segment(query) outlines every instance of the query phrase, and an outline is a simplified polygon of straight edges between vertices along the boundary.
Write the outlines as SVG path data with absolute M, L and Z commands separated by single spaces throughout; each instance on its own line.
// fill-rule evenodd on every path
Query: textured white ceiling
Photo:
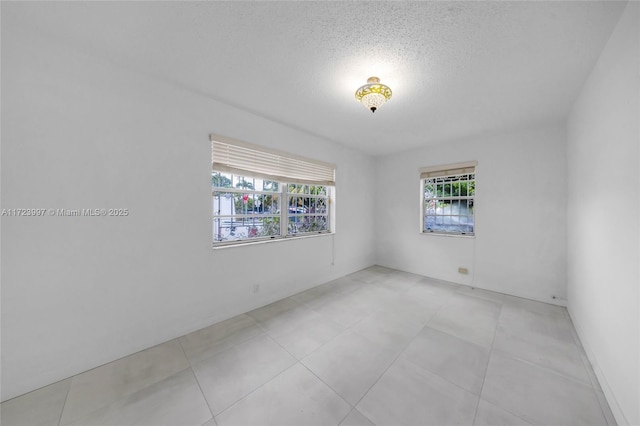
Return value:
M 625 3 L 612 1 L 489 2 L 86 2 L 24 3 L 3 12 L 3 20 L 11 19 L 40 32 L 92 50 L 126 66 L 141 69 L 240 108 L 375 155 L 385 154 L 483 133 L 520 128 L 564 119 L 608 38 Z M 354 100 L 354 91 L 374 74 L 393 89 L 393 99 L 373 115 Z

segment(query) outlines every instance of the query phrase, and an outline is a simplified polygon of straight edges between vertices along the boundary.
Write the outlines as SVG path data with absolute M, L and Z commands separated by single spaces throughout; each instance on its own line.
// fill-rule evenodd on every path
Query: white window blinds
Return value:
M 330 164 L 304 158 L 225 138 L 215 135 L 209 135 L 212 143 L 212 164 L 213 170 L 253 176 L 271 180 L 284 182 L 335 186 L 335 166 Z
M 450 176 L 474 173 L 477 165 L 477 161 L 471 161 L 471 162 L 451 164 L 442 166 L 435 166 L 425 167 L 420 169 L 420 178 L 423 179 L 434 177 L 443 176 Z

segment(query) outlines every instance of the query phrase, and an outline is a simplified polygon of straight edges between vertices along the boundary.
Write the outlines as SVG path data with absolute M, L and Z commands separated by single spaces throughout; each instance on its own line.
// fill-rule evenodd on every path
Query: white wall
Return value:
M 374 263 L 373 218 L 364 213 L 373 210 L 373 158 L 219 103 L 204 96 L 119 66 L 98 54 L 82 53 L 6 19 L 2 23 L 2 208 L 129 208 L 129 217 L 2 217 L 2 401 L 7 399 L 368 266 Z M 337 235 L 217 250 L 211 249 L 212 235 L 210 181 L 210 132 L 337 164 Z M 261 292 L 252 294 L 253 283 L 261 284 Z
M 475 138 L 454 143 L 427 147 L 378 159 L 376 167 L 376 213 L 377 259 L 378 264 L 440 279 L 551 303 L 566 304 L 566 181 L 566 137 L 563 125 L 553 125 L 536 129 Z M 419 167 L 478 160 L 476 171 L 475 238 L 419 234 L 420 216 Z M 457 272 L 459 266 L 469 268 L 469 275 L 462 275 Z
M 569 311 L 619 425 L 640 424 L 640 332 L 639 219 L 640 215 L 639 196 L 639 130 L 640 110 L 639 105 L 640 83 L 639 2 L 629 2 L 578 99 L 568 121 L 568 262 L 568 281 Z

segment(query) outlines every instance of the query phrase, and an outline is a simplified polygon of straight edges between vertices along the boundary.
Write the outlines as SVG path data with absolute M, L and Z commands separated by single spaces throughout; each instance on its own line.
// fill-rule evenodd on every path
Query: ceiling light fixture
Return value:
M 388 86 L 380 83 L 380 79 L 377 77 L 370 77 L 365 85 L 361 86 L 355 93 L 356 99 L 363 104 L 366 108 L 371 110 L 373 114 L 380 106 L 391 98 L 392 92 Z

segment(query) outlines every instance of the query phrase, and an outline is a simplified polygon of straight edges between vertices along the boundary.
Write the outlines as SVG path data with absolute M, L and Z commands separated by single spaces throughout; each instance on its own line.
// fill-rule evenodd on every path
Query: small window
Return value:
M 274 151 L 235 141 L 231 141 L 212 135 L 213 246 L 264 240 L 271 240 L 332 232 L 332 216 L 331 199 L 334 187 L 335 166 Z
M 421 232 L 428 233 L 458 235 L 474 235 L 475 176 L 476 162 L 464 163 L 424 168 L 420 170 L 421 194 Z

